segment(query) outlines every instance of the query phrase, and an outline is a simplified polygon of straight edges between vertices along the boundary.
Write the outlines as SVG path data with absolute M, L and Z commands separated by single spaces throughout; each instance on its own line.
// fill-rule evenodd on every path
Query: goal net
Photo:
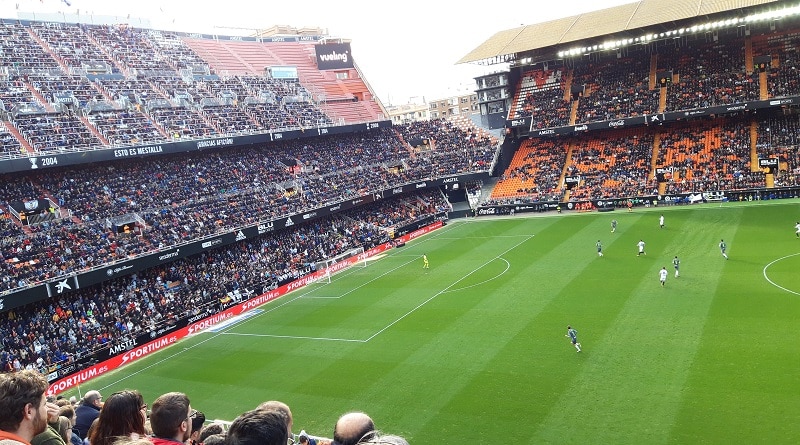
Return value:
M 367 263 L 366 259 L 362 258 L 355 262 L 347 261 L 365 252 L 362 246 L 357 248 L 353 248 L 335 257 L 324 260 L 316 263 L 316 270 L 324 270 L 325 274 L 328 278 L 332 275 L 342 270 L 352 267 L 366 267 Z

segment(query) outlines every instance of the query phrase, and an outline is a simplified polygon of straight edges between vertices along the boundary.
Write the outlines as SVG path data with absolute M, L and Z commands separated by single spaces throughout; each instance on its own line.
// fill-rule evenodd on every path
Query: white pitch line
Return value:
M 367 342 L 374 338 L 411 314 L 434 299 L 438 296 L 449 291 L 453 287 L 460 282 L 484 267 L 491 262 L 499 258 L 503 255 L 521 245 L 535 236 L 536 235 L 530 235 L 529 237 L 497 255 L 467 274 L 463 276 L 445 288 L 413 308 L 365 340 Z
M 489 236 L 471 236 L 460 238 L 437 237 L 436 240 L 453 240 L 458 241 L 462 240 L 479 239 L 487 239 L 510 238 L 515 238 L 528 237 L 532 235 L 526 234 L 519 234 L 517 235 L 511 235 Z
M 789 255 L 777 259 L 769 263 L 765 266 L 763 270 L 763 274 L 765 278 L 769 283 L 778 288 L 787 292 L 800 296 L 800 293 L 783 287 L 777 284 L 770 279 L 767 275 L 767 268 L 773 264 L 788 258 L 795 256 L 800 255 L 800 253 L 797 253 Z
M 506 263 L 506 268 L 500 273 L 493 277 L 478 283 L 477 283 L 464 287 L 450 290 L 444 292 L 459 292 L 470 288 L 479 286 L 499 278 L 507 272 L 510 268 L 510 263 L 503 258 L 497 258 Z
M 315 337 L 305 336 L 275 335 L 271 334 L 256 334 L 246 333 L 226 332 L 222 332 L 223 335 L 248 336 L 257 337 L 285 338 L 292 339 L 300 339 L 317 340 L 328 341 L 351 342 L 363 343 L 367 341 L 365 340 L 338 338 Z

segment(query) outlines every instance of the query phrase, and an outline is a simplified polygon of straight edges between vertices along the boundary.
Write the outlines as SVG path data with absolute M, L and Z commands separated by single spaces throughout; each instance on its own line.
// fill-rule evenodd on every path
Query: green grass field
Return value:
M 768 203 L 733 203 L 659 209 L 456 221 L 363 267 L 355 267 L 333 276 L 331 284 L 315 284 L 261 307 L 262 313 L 221 331 L 203 333 L 82 386 L 80 390 L 101 389 L 105 395 L 122 388 L 138 388 L 149 402 L 164 391 L 183 391 L 209 419 L 230 419 L 268 399 L 286 401 L 295 413 L 295 429 L 330 437 L 337 416 L 354 409 L 368 412 L 383 431 L 403 435 L 413 444 L 667 444 L 800 444 L 800 345 L 800 243 L 792 228 L 800 216 L 800 201 L 787 200 Z M 578 354 L 565 336 L 567 323 L 577 329 L 584 351 Z M 671 261 L 676 254 L 681 260 L 681 277 L 675 279 Z M 664 288 L 659 285 L 658 271 L 664 265 L 670 273 Z M 730 259 L 725 261 L 717 246 L 724 237 Z M 645 240 L 647 256 L 636 256 L 638 239 Z M 594 245 L 602 239 L 605 256 L 599 259 Z M 430 258 L 431 270 L 422 271 L 422 253 Z M 658 216 L 664 213 L 667 227 L 659 230 Z M 620 221 L 616 233 L 610 233 L 610 220 Z

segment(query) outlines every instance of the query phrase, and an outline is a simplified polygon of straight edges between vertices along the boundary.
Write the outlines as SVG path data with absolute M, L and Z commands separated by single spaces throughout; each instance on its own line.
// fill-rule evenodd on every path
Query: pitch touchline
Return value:
M 800 293 L 783 287 L 777 284 L 770 279 L 767 275 L 767 268 L 773 264 L 779 261 L 795 256 L 800 255 L 800 253 L 796 253 L 794 254 L 785 256 L 777 259 L 769 263 L 765 266 L 763 270 L 763 274 L 765 278 L 769 283 L 778 288 L 785 291 L 796 295 L 800 295 Z
M 374 338 L 403 319 L 440 295 L 447 292 L 457 284 L 482 268 L 491 262 L 499 258 L 503 255 L 521 245 L 536 235 L 530 235 L 529 237 L 497 255 L 467 274 L 463 276 L 445 288 L 410 310 L 365 340 L 367 342 Z

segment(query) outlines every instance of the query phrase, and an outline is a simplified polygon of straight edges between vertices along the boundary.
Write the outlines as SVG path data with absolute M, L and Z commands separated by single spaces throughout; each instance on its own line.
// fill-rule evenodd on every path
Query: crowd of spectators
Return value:
M 0 336 L 2 340 L 0 364 L 5 371 L 31 367 L 47 372 L 104 349 L 133 336 L 152 331 L 179 318 L 198 314 L 202 312 L 214 313 L 236 303 L 230 296 L 249 292 L 273 289 L 316 270 L 317 264 L 357 248 L 368 249 L 389 240 L 390 231 L 429 216 L 450 210 L 449 205 L 438 188 L 383 200 L 337 215 L 305 223 L 291 228 L 268 233 L 256 238 L 86 288 L 81 288 L 70 294 L 11 310 L 0 321 Z
M 0 122 L 0 154 L 4 154 L 15 155 L 22 153 L 24 151 L 21 146 L 18 140 L 10 133 L 8 129 L 4 123 Z
M 575 67 L 573 84 L 584 87 L 584 91 L 579 100 L 575 124 L 597 121 L 610 120 L 656 113 L 658 109 L 658 102 L 659 94 L 658 90 L 650 90 L 649 78 L 650 64 L 647 58 L 634 56 L 622 59 L 614 58 L 580 64 Z
M 776 186 L 797 185 L 800 177 L 798 150 L 798 120 L 796 115 L 770 117 L 759 121 L 756 128 L 747 115 L 697 121 L 653 128 L 626 129 L 554 140 L 533 138 L 524 140 L 510 165 L 502 175 L 486 204 L 501 204 L 524 200 L 528 202 L 543 201 L 577 201 L 612 198 L 637 197 L 660 194 L 656 171 L 664 175 L 664 193 L 670 194 L 762 188 L 767 186 L 765 173 L 756 162 L 760 159 L 774 157 L 780 161 L 774 177 Z M 563 169 L 565 177 L 579 177 L 579 184 L 569 190 L 561 179 Z M 751 140 L 754 130 L 758 138 L 754 152 Z M 654 148 L 656 132 L 659 136 L 659 146 Z
M 800 176 L 800 122 L 796 116 L 781 116 L 759 121 L 757 144 L 757 150 L 761 158 L 778 158 L 780 174 L 776 181 L 780 185 L 790 185 L 798 183 Z
M 567 170 L 567 176 L 580 176 L 581 181 L 569 194 L 570 201 L 580 201 L 590 199 L 603 199 L 624 196 L 641 196 L 653 193 L 653 185 L 649 180 L 653 147 L 653 133 L 632 129 L 614 131 L 592 138 L 577 138 Z
M 561 142 L 550 140 L 542 140 L 528 139 L 523 142 L 509 167 L 500 178 L 492 194 L 490 203 L 498 203 L 507 198 L 514 198 L 522 196 L 531 201 L 555 201 L 560 200 L 562 194 L 559 183 L 566 162 L 567 150 Z
M 0 66 L 10 68 L 14 74 L 21 72 L 56 72 L 60 71 L 59 63 L 45 52 L 28 31 L 28 27 L 19 23 L 0 21 Z
M 85 148 L 103 144 L 75 115 L 71 113 L 53 114 L 19 115 L 14 119 L 14 123 L 22 135 L 37 152 L 51 152 Z
M 718 123 L 701 122 L 671 127 L 661 133 L 661 145 L 663 149 L 659 152 L 658 165 L 671 169 L 670 179 L 667 183 L 666 193 L 682 193 L 745 189 L 765 186 L 765 177 L 760 171 L 751 172 L 750 153 L 750 128 L 749 121 L 733 119 L 727 119 Z
M 209 75 L 208 65 L 175 34 L 132 28 L 124 25 L 100 26 L 42 22 L 33 22 L 26 26 L 16 23 L 0 23 L 0 34 L 8 37 L 3 44 L 15 43 L 0 53 L 1 65 L 19 68 L 18 72 L 9 72 L 11 80 L 0 83 L 0 98 L 6 111 L 18 110 L 10 120 L 33 151 L 44 153 L 68 149 L 82 149 L 106 145 L 145 144 L 167 140 L 303 128 L 314 128 L 333 125 L 333 121 L 311 99 L 312 95 L 298 81 L 246 76 L 223 79 Z M 1 152 L 15 156 L 23 151 L 12 133 L 3 136 Z M 77 116 L 87 115 L 99 138 Z M 51 128 L 68 130 L 64 134 L 44 135 Z M 195 80 L 185 77 L 187 70 L 204 76 Z M 91 81 L 85 75 L 102 75 Z
M 760 98 L 758 72 L 747 73 L 745 69 L 744 40 L 734 40 L 727 43 L 715 42 L 704 45 L 695 45 L 677 48 L 672 51 L 659 54 L 659 68 L 669 70 L 678 75 L 679 81 L 668 86 L 667 111 L 672 111 L 737 103 L 756 100 Z
M 545 128 L 565 126 L 570 124 L 570 115 L 572 103 L 564 99 L 564 93 L 563 89 L 557 87 L 555 88 L 543 89 L 525 92 L 523 105 L 514 114 L 515 118 L 522 118 L 530 116 L 532 120 L 532 128 Z
M 754 57 L 770 56 L 771 60 L 766 69 L 767 73 L 767 90 L 770 97 L 778 97 L 796 95 L 800 85 L 800 57 L 797 53 L 797 47 L 800 42 L 800 35 L 793 31 L 789 30 L 768 35 L 754 37 L 753 48 Z
M 119 71 L 114 62 L 100 47 L 92 43 L 84 32 L 82 26 L 74 24 L 47 22 L 32 22 L 30 26 L 31 31 L 43 41 L 47 47 L 68 69 L 96 73 L 100 72 L 111 73 Z
M 385 433 L 377 428 L 374 420 L 365 412 L 351 411 L 341 415 L 332 426 L 332 438 L 308 434 L 304 429 L 294 433 L 295 422 L 291 408 L 286 403 L 276 400 L 265 401 L 235 417 L 232 421 L 221 420 L 216 406 L 202 406 L 205 412 L 198 410 L 207 400 L 193 404 L 186 393 L 173 391 L 161 394 L 149 404 L 138 389 L 126 389 L 109 394 L 104 398 L 100 390 L 87 390 L 80 398 L 49 395 L 46 376 L 31 369 L 0 374 L 0 437 L 8 444 L 57 445 L 156 445 L 180 444 L 203 445 L 283 445 L 297 443 L 303 445 L 409 445 L 403 437 Z M 22 415 L 35 406 L 36 416 Z
M 0 204 L 49 197 L 73 217 L 44 223 L 25 229 L 6 223 L 7 236 L 0 242 L 3 276 L 0 289 L 10 290 L 198 239 L 220 232 L 301 212 L 416 181 L 453 174 L 486 171 L 496 150 L 491 143 L 441 122 L 429 127 L 431 137 L 439 141 L 434 151 L 412 154 L 392 129 L 306 140 L 286 141 L 267 148 L 240 148 L 209 153 L 139 159 L 131 161 L 84 166 L 4 177 Z M 116 234 L 107 223 L 108 219 L 126 215 L 140 222 L 134 235 Z
M 656 54 L 641 50 L 641 55 L 630 49 L 627 53 L 597 58 L 552 70 L 536 69 L 524 73 L 517 89 L 509 114 L 509 119 L 532 117 L 532 128 L 538 129 L 625 118 L 668 111 L 675 111 L 753 101 L 761 98 L 759 74 L 757 69 L 748 72 L 745 66 L 745 39 L 740 38 L 723 42 L 719 41 L 682 46 L 664 47 Z M 792 31 L 760 38 L 754 42 L 754 55 L 771 55 L 775 61 L 769 70 L 766 88 L 768 97 L 778 97 L 796 93 L 800 84 L 800 62 L 794 50 L 798 37 Z M 656 72 L 667 72 L 675 75 L 665 85 L 665 102 L 663 109 L 659 102 L 662 91 L 653 80 L 653 63 L 657 63 Z M 577 112 L 573 123 L 570 119 L 570 111 L 577 100 Z M 572 100 L 564 99 L 567 89 Z

